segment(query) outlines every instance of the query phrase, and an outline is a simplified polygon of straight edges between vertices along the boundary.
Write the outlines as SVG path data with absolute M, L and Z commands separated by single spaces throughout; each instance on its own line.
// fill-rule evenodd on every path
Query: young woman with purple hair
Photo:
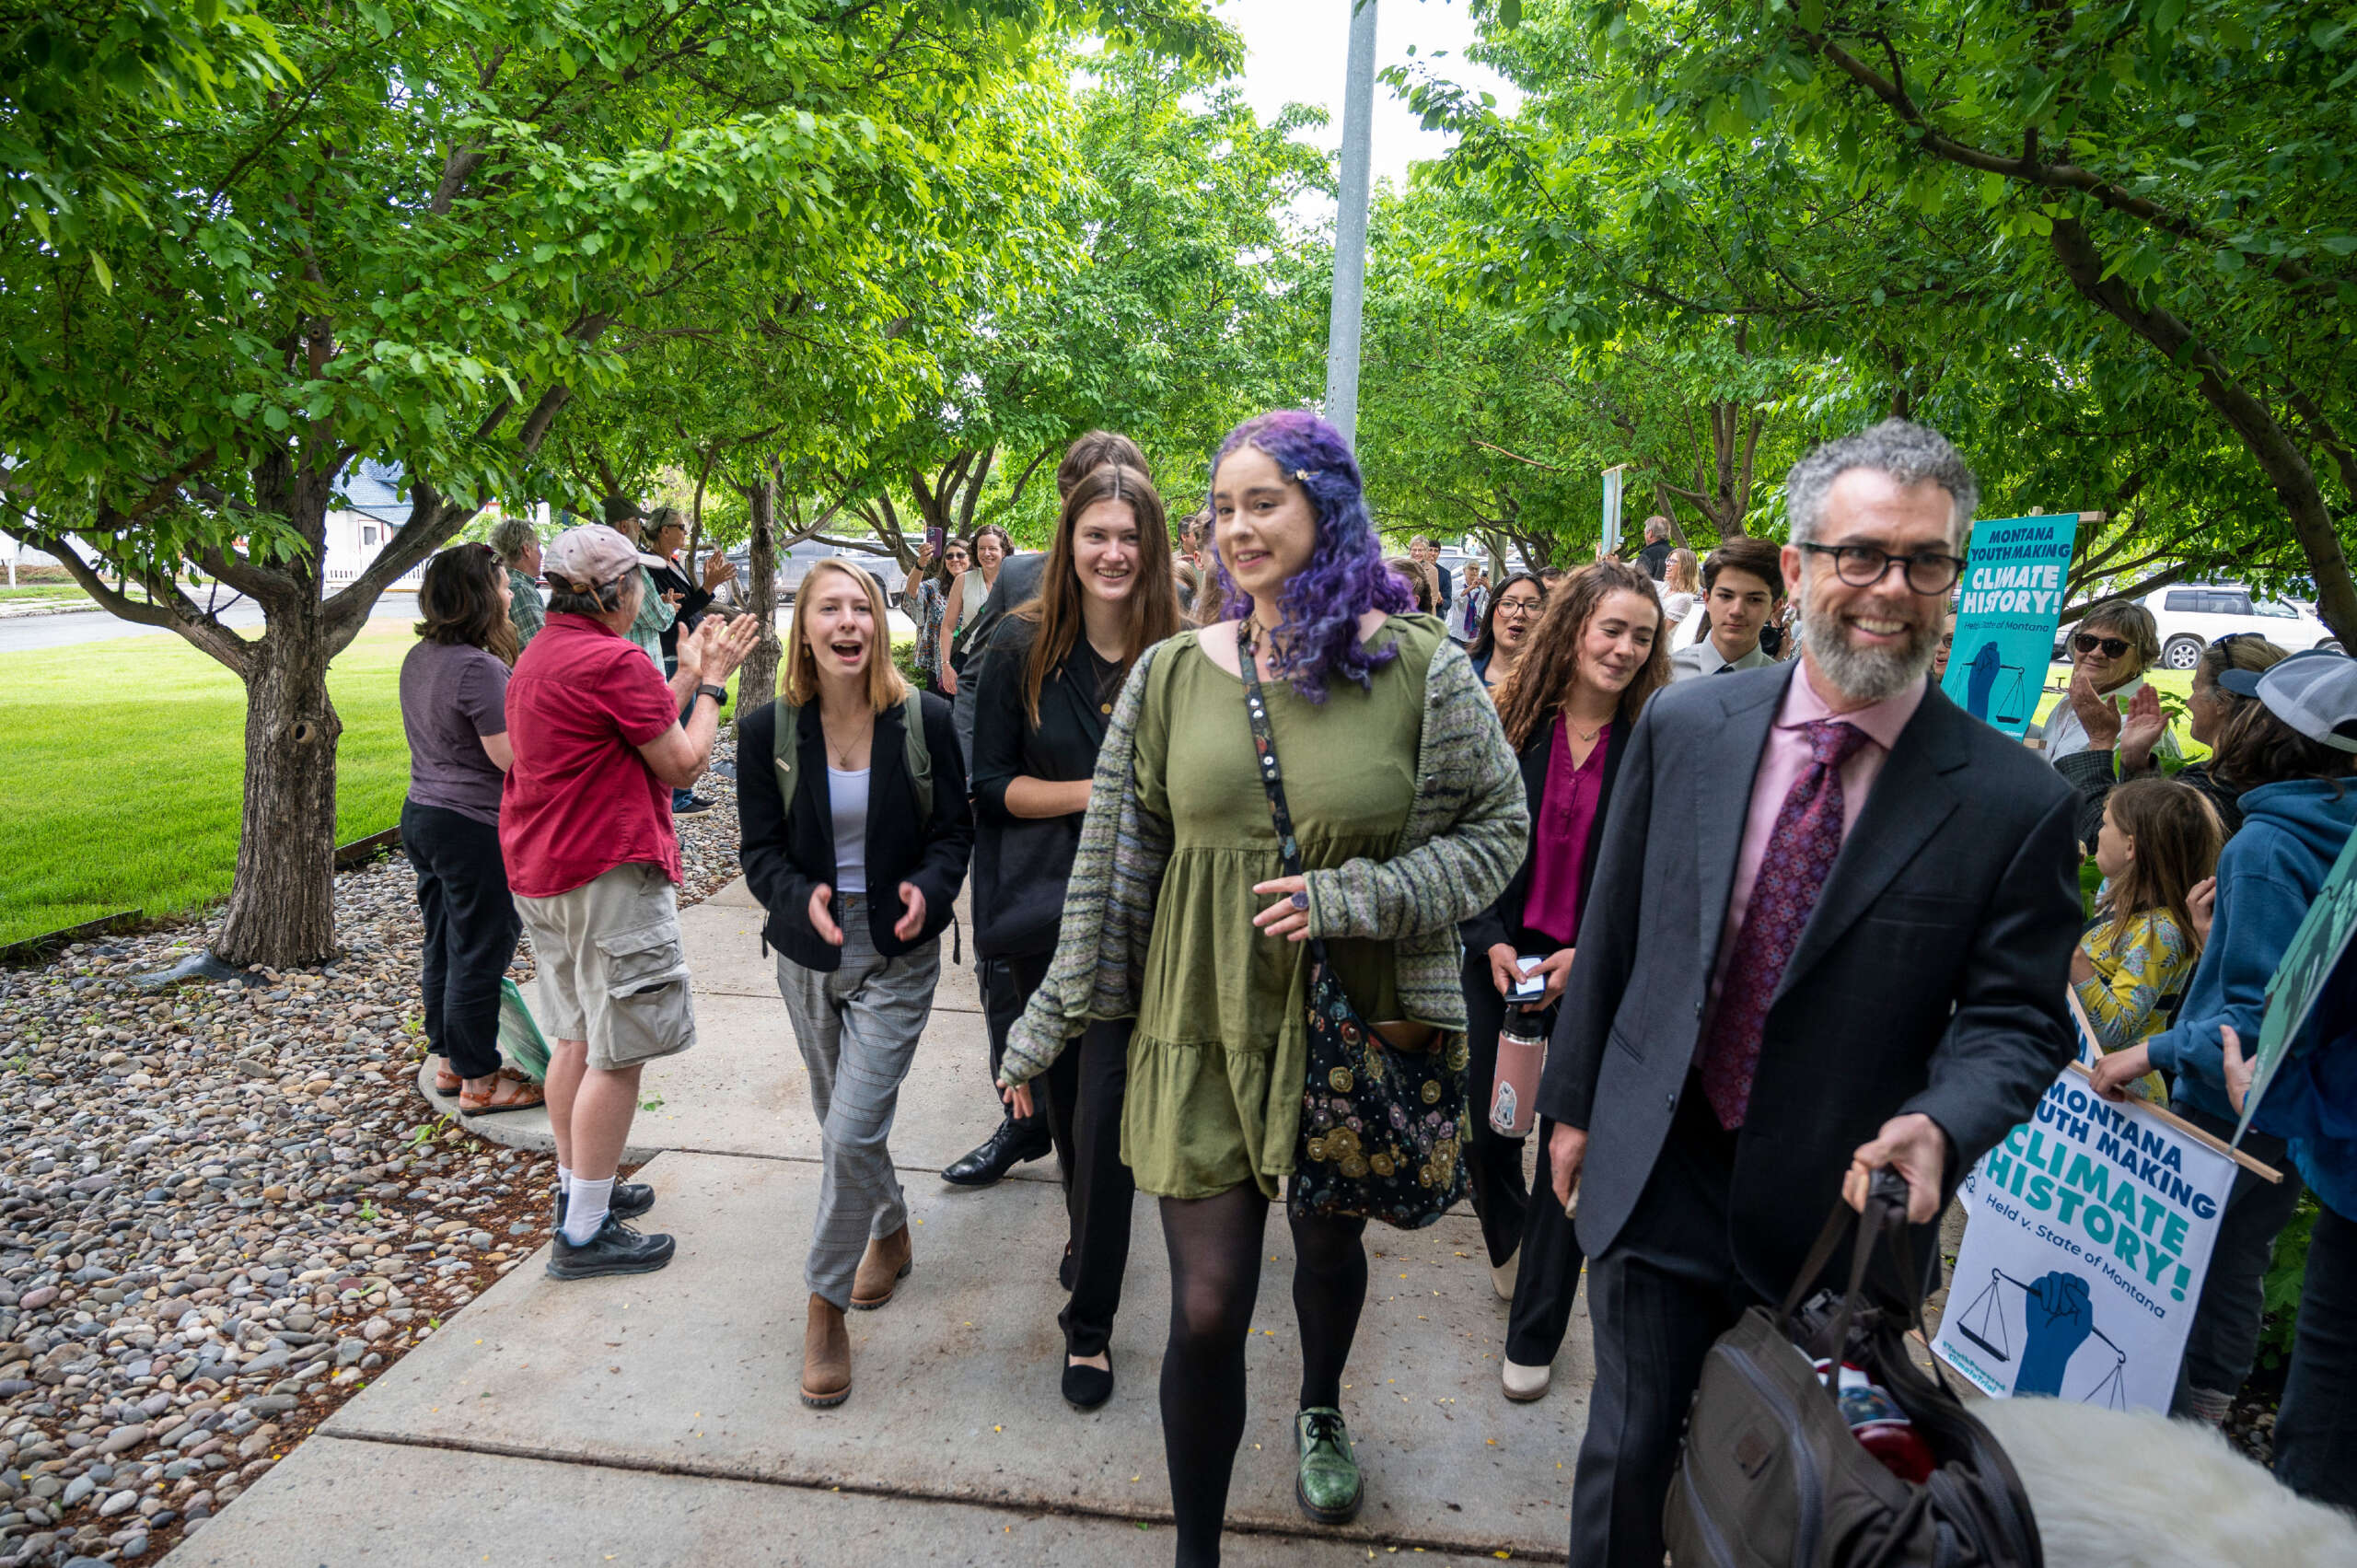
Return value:
M 1528 820 L 1515 761 L 1469 662 L 1435 618 L 1408 615 L 1408 587 L 1385 566 L 1354 460 L 1337 432 L 1313 413 L 1262 414 L 1231 433 L 1213 464 L 1213 577 L 1224 613 L 1140 655 L 1107 727 L 1051 970 L 1009 1037 L 999 1082 L 1021 1114 L 1035 1078 L 1097 1019 L 1134 1019 L 1121 1140 L 1139 1189 L 1157 1196 L 1174 1279 L 1160 1400 L 1180 1564 L 1216 1563 L 1228 1486 L 1246 1417 L 1244 1351 L 1259 1283 L 1267 1208 L 1299 1163 L 1344 1159 L 1344 1151 L 1304 1135 L 1310 938 L 1318 939 L 1354 1010 L 1401 1050 L 1439 1051 L 1450 1071 L 1464 1072 L 1466 1018 L 1453 925 L 1494 900 L 1521 862 Z M 1363 1215 L 1292 1213 L 1294 1289 L 1304 1361 L 1296 1422 L 1296 1499 L 1313 1519 L 1340 1523 L 1357 1513 L 1364 1491 L 1338 1399 L 1367 1285 Z M 1288 875 L 1260 776 L 1241 660 L 1253 658 L 1304 875 Z M 1464 1132 L 1437 1144 L 1432 1162 L 1453 1183 Z

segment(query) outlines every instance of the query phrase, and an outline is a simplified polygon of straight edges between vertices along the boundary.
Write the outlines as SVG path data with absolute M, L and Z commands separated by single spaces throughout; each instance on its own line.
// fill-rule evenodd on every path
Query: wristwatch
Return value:
M 709 695 L 714 702 L 716 709 L 725 709 L 727 702 L 727 695 L 725 687 L 709 683 L 698 685 L 695 694 L 699 696 Z

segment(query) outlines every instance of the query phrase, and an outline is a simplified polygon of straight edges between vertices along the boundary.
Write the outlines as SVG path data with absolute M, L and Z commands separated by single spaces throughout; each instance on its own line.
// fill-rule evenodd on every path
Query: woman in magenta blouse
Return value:
M 1608 561 L 1582 568 L 1549 595 L 1542 618 L 1497 700 L 1507 739 L 1516 748 L 1531 817 L 1531 842 L 1523 865 L 1493 906 L 1462 925 L 1471 1087 L 1479 1104 L 1467 1161 L 1497 1293 L 1512 1301 L 1504 1381 L 1507 1398 L 1528 1401 L 1543 1395 L 1566 1328 L 1583 1260 L 1568 1217 L 1551 1202 L 1532 1202 L 1522 1178 L 1522 1141 L 1492 1132 L 1485 1118 L 1508 991 L 1519 976 L 1521 958 L 1539 958 L 1546 986 L 1537 1010 L 1550 1015 L 1564 988 L 1619 760 L 1643 705 L 1669 679 L 1668 652 L 1657 591 L 1641 568 Z M 1547 1150 L 1550 1123 L 1539 1121 L 1538 1192 L 1550 1186 Z

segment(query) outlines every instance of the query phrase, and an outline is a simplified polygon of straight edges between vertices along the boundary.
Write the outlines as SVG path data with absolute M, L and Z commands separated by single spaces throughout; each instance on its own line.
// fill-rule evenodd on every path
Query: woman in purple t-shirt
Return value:
M 521 928 L 504 866 L 497 825 L 504 773 L 513 761 L 504 701 L 517 639 L 508 619 L 510 589 L 498 558 L 483 544 L 462 544 L 442 552 L 428 563 L 419 595 L 418 642 L 403 661 L 400 679 L 401 707 L 411 755 L 410 785 L 400 819 L 404 850 L 415 871 L 424 932 L 421 961 L 424 1026 L 434 1056 L 438 1093 L 457 1093 L 462 1117 L 521 1109 L 543 1103 L 540 1087 L 500 1061 L 498 1028 L 502 978 L 513 957 Z
M 1544 1394 L 1567 1324 L 1583 1260 L 1567 1215 L 1551 1201 L 1532 1202 L 1523 1184 L 1522 1138 L 1507 1138 L 1490 1128 L 1487 1112 L 1508 991 L 1520 977 L 1520 958 L 1540 958 L 1544 992 L 1532 1010 L 1550 1013 L 1563 992 L 1620 757 L 1649 697 L 1668 682 L 1670 668 L 1657 588 L 1641 567 L 1606 560 L 1577 571 L 1547 596 L 1543 615 L 1497 697 L 1503 728 L 1518 754 L 1531 819 L 1531 844 L 1525 862 L 1495 904 L 1462 926 L 1472 1090 L 1480 1101 L 1466 1161 L 1497 1291 L 1512 1301 L 1503 1381 L 1506 1397 L 1527 1401 Z M 1551 1124 L 1540 1121 L 1537 1192 L 1548 1191 L 1547 1138 Z

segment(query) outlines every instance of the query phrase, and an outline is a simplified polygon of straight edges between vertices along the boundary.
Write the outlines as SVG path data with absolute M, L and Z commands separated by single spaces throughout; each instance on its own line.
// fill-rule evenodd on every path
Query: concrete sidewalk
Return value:
M 1138 1202 L 1109 1405 L 1084 1415 L 1061 1400 L 1056 1266 L 1065 1232 L 1062 1198 L 1045 1161 L 987 1191 L 947 1188 L 935 1173 L 988 1126 L 981 1018 L 970 1010 L 939 1006 L 903 1091 L 892 1144 L 914 1222 L 915 1269 L 887 1308 L 852 1316 L 854 1390 L 839 1410 L 814 1412 L 798 1403 L 805 1254 L 819 1188 L 818 1142 L 797 1058 L 754 936 L 760 911 L 717 899 L 691 912 L 700 1046 L 647 1080 L 665 1103 L 640 1117 L 641 1135 L 663 1149 L 642 1174 L 660 1194 L 644 1225 L 679 1237 L 678 1260 L 656 1275 L 560 1284 L 528 1261 L 394 1366 L 168 1560 L 177 1568 L 368 1563 L 1158 1563 L 1169 1561 L 1168 1501 L 1156 1399 L 1169 1280 L 1155 1207 Z M 1291 1422 L 1297 1375 L 1288 1230 L 1272 1214 L 1248 1364 L 1253 1403 L 1230 1497 L 1230 1562 L 1335 1564 L 1385 1555 L 1560 1560 L 1590 1372 L 1585 1316 L 1576 1320 L 1547 1400 L 1515 1406 L 1497 1388 L 1504 1325 L 1469 1214 L 1413 1234 L 1370 1230 L 1371 1289 L 1343 1396 L 1368 1488 L 1361 1520 L 1339 1531 L 1311 1525 L 1294 1504 Z M 943 1003 L 973 997 L 970 969 L 945 974 Z

